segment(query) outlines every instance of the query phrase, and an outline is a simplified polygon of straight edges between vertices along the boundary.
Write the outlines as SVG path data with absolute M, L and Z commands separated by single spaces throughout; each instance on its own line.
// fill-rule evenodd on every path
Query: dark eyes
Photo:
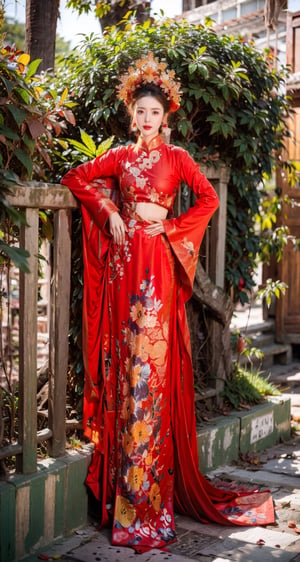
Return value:
M 155 115 L 159 115 L 160 112 L 157 110 L 152 110 L 152 114 Z M 138 109 L 137 112 L 137 114 L 143 114 L 144 112 L 144 110 L 142 109 Z

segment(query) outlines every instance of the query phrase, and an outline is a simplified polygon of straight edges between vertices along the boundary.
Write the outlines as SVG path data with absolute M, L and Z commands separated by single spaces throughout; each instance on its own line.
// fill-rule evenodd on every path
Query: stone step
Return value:
M 239 330 L 242 334 L 248 336 L 246 337 L 251 337 L 251 334 L 253 334 L 265 332 L 269 332 L 274 333 L 275 331 L 275 322 L 272 318 L 261 322 L 240 324 L 238 327 L 233 318 L 230 328 L 232 332 Z
M 256 332 L 252 334 L 247 334 L 246 336 L 251 342 L 250 346 L 259 348 L 260 349 L 274 344 L 274 334 L 271 332 Z
M 253 347 L 257 347 L 263 354 L 263 357 L 251 357 L 251 363 L 246 355 L 240 355 L 239 358 L 234 354 L 233 360 L 236 361 L 238 360 L 240 365 L 244 367 L 248 365 L 251 366 L 258 367 L 263 370 L 267 369 L 271 367 L 276 364 L 287 365 L 292 362 L 292 346 L 289 344 L 282 344 L 274 342 L 263 346 L 257 345 L 257 341 L 255 344 L 253 342 Z

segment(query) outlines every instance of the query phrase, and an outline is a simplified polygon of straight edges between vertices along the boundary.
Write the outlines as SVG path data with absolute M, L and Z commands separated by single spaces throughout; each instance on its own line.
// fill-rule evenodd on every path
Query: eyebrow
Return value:
M 155 107 L 152 107 L 149 109 L 154 110 L 158 110 L 163 109 L 158 106 Z M 137 104 L 137 109 L 147 109 L 143 106 L 138 106 Z

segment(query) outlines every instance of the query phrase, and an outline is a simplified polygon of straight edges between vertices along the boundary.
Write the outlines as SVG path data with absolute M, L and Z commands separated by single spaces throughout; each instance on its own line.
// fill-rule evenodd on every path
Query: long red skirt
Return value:
M 108 241 L 98 295 L 101 302 L 101 325 L 96 329 L 99 342 L 99 386 L 98 401 L 93 419 L 89 419 L 90 429 L 87 435 L 94 437 L 95 451 L 87 479 L 87 484 L 102 503 L 102 525 L 112 522 L 112 544 L 131 546 L 139 551 L 163 547 L 175 540 L 174 509 L 204 522 L 211 521 L 225 525 L 235 524 L 244 525 L 265 524 L 275 522 L 270 493 L 256 493 L 249 495 L 239 495 L 213 487 L 199 472 L 195 423 L 193 378 L 188 327 L 186 319 L 178 266 L 165 236 L 148 237 L 144 230 L 147 223 L 134 216 L 124 218 L 127 226 L 126 243 L 119 247 Z

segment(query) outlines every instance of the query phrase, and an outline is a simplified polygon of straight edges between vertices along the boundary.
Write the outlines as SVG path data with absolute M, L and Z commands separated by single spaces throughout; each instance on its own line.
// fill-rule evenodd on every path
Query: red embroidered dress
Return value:
M 61 182 L 69 187 L 82 204 L 84 249 L 83 345 L 85 372 L 84 420 L 85 435 L 95 443 L 95 451 L 86 482 L 102 505 L 102 525 L 106 525 L 113 514 L 112 544 L 132 546 L 140 551 L 162 547 L 176 539 L 173 504 L 181 512 L 205 522 L 249 524 L 249 501 L 262 503 L 265 493 L 243 497 L 214 487 L 199 473 L 195 424 L 193 379 L 188 328 L 184 303 L 191 295 L 200 244 L 208 222 L 218 206 L 218 198 L 213 188 L 186 151 L 178 147 L 164 144 L 158 136 L 147 148 L 140 143 L 111 149 L 103 155 L 68 172 Z M 144 229 L 149 223 L 135 213 L 136 202 L 149 202 L 159 204 L 171 213 L 174 200 L 181 181 L 188 184 L 196 196 L 195 205 L 178 218 L 167 218 L 164 222 L 165 234 L 149 238 Z M 107 219 L 110 213 L 119 209 L 127 228 L 125 245 L 115 245 L 107 229 Z M 252 524 L 269 524 L 264 512 L 260 515 L 253 511 Z M 248 498 L 248 517 L 244 517 L 245 509 L 238 506 Z

